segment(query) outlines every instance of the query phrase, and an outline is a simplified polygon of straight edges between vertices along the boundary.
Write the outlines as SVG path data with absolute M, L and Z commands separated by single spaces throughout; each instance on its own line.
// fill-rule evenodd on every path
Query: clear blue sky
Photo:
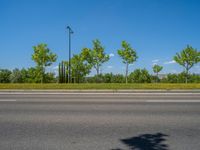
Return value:
M 162 73 L 171 72 L 179 72 L 183 69 L 178 65 L 172 62 L 172 57 L 181 50 L 189 44 L 195 48 L 200 49 L 200 0 L 0 0 L 0 68 L 7 68 L 12 69 L 16 67 L 20 68 L 33 66 L 35 65 L 31 58 L 33 51 L 32 46 L 36 45 L 42 42 L 47 43 L 49 48 L 58 55 L 58 61 L 54 63 L 52 68 L 55 68 L 60 61 L 68 59 L 68 47 L 66 27 L 68 24 L 72 27 L 75 33 L 72 38 L 72 45 L 73 53 L 79 53 L 83 47 L 92 47 L 91 41 L 98 38 L 106 48 L 106 53 L 115 55 L 102 68 L 103 73 L 107 72 L 122 73 L 124 70 L 124 66 L 117 54 L 117 49 L 119 49 L 122 40 L 128 41 L 137 52 L 140 58 L 130 68 L 130 72 L 137 68 L 145 68 L 151 71 L 152 63 L 157 63 L 164 66 Z M 200 67 L 198 65 L 193 68 L 192 72 L 200 72 Z

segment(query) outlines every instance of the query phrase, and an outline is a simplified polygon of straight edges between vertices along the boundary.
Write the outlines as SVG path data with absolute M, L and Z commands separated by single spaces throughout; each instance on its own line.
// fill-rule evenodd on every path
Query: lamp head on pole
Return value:
M 70 34 L 73 34 L 74 33 L 70 26 L 67 26 L 67 30 L 68 29 Z

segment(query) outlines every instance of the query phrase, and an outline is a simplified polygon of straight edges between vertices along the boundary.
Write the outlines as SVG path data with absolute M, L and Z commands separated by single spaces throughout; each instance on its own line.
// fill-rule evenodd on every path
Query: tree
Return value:
M 100 71 L 100 67 L 101 67 L 103 63 L 107 62 L 109 59 L 109 55 L 105 54 L 104 50 L 106 49 L 102 46 L 100 41 L 98 40 L 94 40 L 93 43 L 93 49 L 85 48 L 83 48 L 81 54 L 86 61 L 93 67 L 94 67 L 97 73 L 97 77 L 99 75 Z
M 71 64 L 72 76 L 74 80 L 75 83 L 78 83 L 83 82 L 84 77 L 89 74 L 91 69 L 91 65 L 86 62 L 83 55 L 82 56 L 82 52 L 81 54 L 73 55 L 73 57 L 71 59 Z M 68 62 L 65 62 L 66 66 L 68 65 Z
M 185 68 L 186 75 L 185 78 L 185 83 L 189 82 L 188 81 L 188 75 L 189 71 L 193 66 L 199 62 L 200 62 L 200 52 L 195 49 L 191 46 L 187 45 L 187 47 L 181 51 L 182 52 L 176 54 L 174 57 L 174 59 L 177 63 Z
M 136 61 L 138 57 L 135 50 L 131 47 L 132 46 L 125 41 L 122 41 L 122 45 L 121 43 L 122 49 L 120 49 L 118 50 L 118 54 L 122 59 L 124 61 L 122 61 L 125 65 L 126 63 L 126 74 L 125 72 L 126 84 L 128 81 L 128 70 L 129 64 L 134 64 L 132 63 Z
M 21 72 L 22 83 L 28 83 L 28 79 L 29 75 L 28 74 L 28 70 L 24 68 L 22 68 L 20 72 Z
M 194 83 L 200 83 L 200 75 L 196 74 L 192 74 L 191 77 L 191 82 Z
M 0 83 L 10 83 L 10 76 L 12 72 L 10 70 L 6 69 L 0 69 Z
M 125 81 L 125 77 L 121 74 L 105 73 L 107 74 L 99 74 L 98 78 L 98 82 L 101 83 L 123 83 Z M 97 80 L 97 75 L 96 75 L 92 77 L 87 77 L 86 80 L 87 83 L 95 83 Z
M 16 68 L 16 69 L 13 70 L 11 76 L 10 74 L 10 79 L 11 83 L 23 83 L 22 75 L 21 70 L 20 70 Z
M 25 83 L 40 83 L 41 81 L 41 73 L 39 68 L 38 67 L 34 68 L 36 67 L 32 67 L 30 68 L 26 69 L 28 70 L 23 69 L 25 70 L 22 70 L 22 74 L 24 77 L 22 78 L 25 78 Z
M 178 83 L 178 81 L 179 83 L 178 74 L 176 74 L 172 73 L 174 74 L 169 73 L 169 75 L 168 73 L 166 77 L 162 79 L 162 82 L 169 83 Z
M 57 81 L 56 76 L 55 78 L 55 73 L 49 72 L 45 74 L 45 83 L 56 83 Z
M 106 83 L 112 83 L 112 80 L 114 75 L 111 73 L 107 73 L 103 75 L 103 82 Z
M 158 74 L 163 68 L 163 67 L 158 65 L 154 65 L 153 68 L 154 74 L 155 72 L 157 77 L 156 82 L 158 82 L 159 76 L 158 78 Z
M 147 70 L 145 69 L 136 69 L 129 75 L 129 79 L 131 83 L 150 83 L 151 81 L 151 77 Z
M 34 51 L 34 54 L 32 56 L 32 60 L 34 60 L 37 65 L 37 69 L 38 69 L 40 75 L 41 83 L 45 82 L 44 81 L 45 73 L 45 67 L 50 66 L 51 66 L 52 63 L 56 61 L 57 57 L 57 55 L 51 52 L 49 48 L 47 48 L 47 44 L 43 44 L 43 43 L 33 47 Z
M 59 83 L 67 83 L 68 81 L 68 62 L 62 61 L 60 64 L 59 62 L 58 71 L 59 74 L 57 75 L 59 75 L 58 80 Z

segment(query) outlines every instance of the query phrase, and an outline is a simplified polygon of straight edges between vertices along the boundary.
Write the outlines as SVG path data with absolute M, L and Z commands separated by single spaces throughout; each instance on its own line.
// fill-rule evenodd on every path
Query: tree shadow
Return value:
M 166 138 L 168 135 L 160 133 L 155 133 L 157 134 L 143 134 L 138 136 L 125 139 L 121 139 L 120 141 L 127 146 L 128 146 L 129 150 L 170 150 L 167 148 L 169 148 L 167 144 L 164 144 L 164 143 L 166 140 Z M 115 149 L 110 149 L 113 150 L 122 150 L 124 149 L 117 148 Z

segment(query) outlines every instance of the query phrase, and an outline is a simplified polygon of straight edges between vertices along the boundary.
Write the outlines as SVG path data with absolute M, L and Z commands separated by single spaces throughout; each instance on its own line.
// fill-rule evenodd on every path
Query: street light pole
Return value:
M 69 34 L 69 60 L 68 73 L 68 83 L 72 82 L 71 81 L 71 34 L 73 34 L 74 33 L 72 29 L 71 30 L 70 26 L 67 26 L 67 27 Z

